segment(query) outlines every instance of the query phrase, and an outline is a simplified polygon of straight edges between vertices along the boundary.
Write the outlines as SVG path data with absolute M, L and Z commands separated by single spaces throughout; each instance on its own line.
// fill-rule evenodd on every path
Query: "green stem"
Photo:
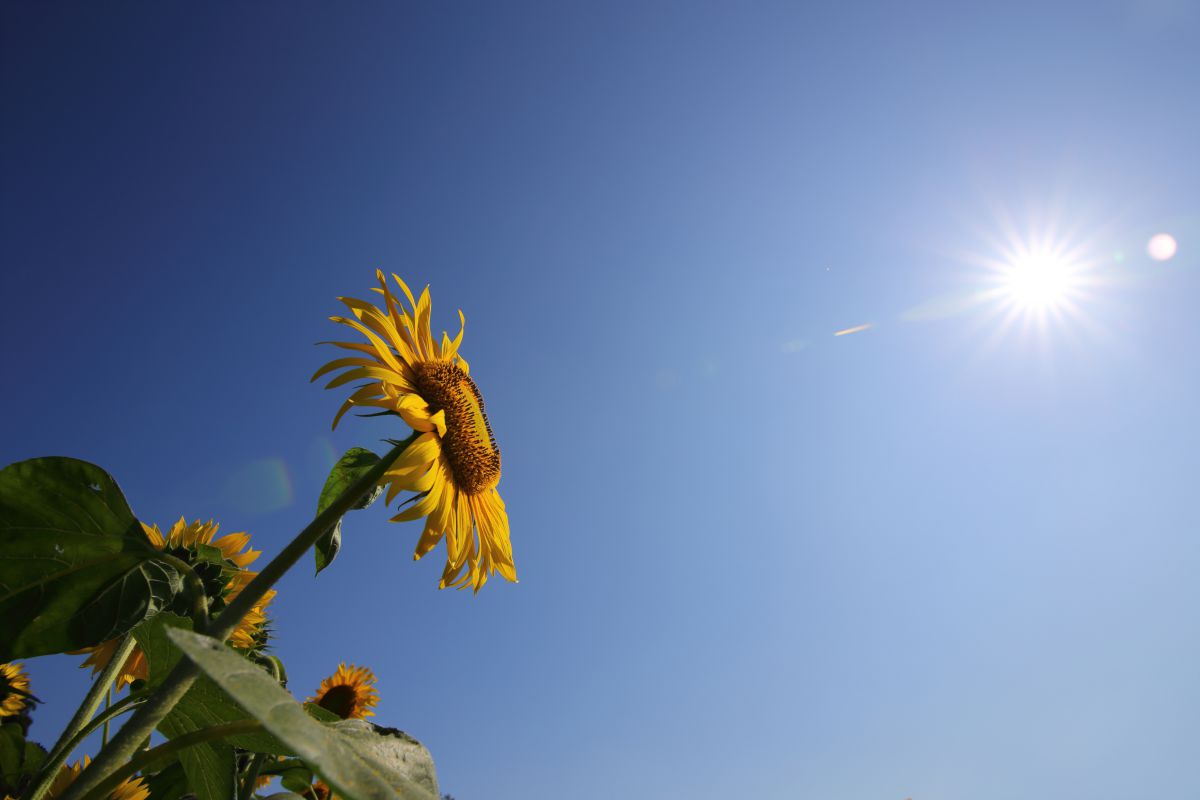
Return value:
M 195 630 L 202 631 L 209 625 L 208 608 L 208 597 L 202 580 L 190 565 L 185 561 L 168 553 L 159 553 L 155 559 L 168 563 L 182 575 L 192 599 L 192 611 L 191 615 Z
M 97 800 L 108 797 L 122 782 L 140 770 L 143 766 L 159 760 L 192 746 L 210 741 L 222 739 L 237 735 L 257 732 L 263 729 L 261 724 L 253 720 L 242 720 L 193 731 L 175 738 L 156 747 L 139 752 L 130 760 L 114 771 L 85 795 L 84 800 Z
M 131 710 L 146 699 L 148 692 L 132 693 L 104 710 L 93 719 L 68 742 L 61 754 L 61 761 L 53 768 L 52 777 L 57 774 L 61 766 L 82 743 L 102 725 L 107 727 L 109 721 Z
M 409 438 L 398 444 L 342 493 L 289 543 L 237 596 L 202 632 L 224 642 L 237 625 L 275 583 L 347 512 L 376 485 L 398 457 L 419 434 L 415 431 Z M 158 724 L 184 696 L 200 674 L 199 669 L 189 659 L 181 659 L 157 690 L 126 723 L 109 744 L 71 785 L 62 800 L 80 800 L 134 756 L 143 740 L 147 739 Z
M 42 766 L 33 789 L 26 800 L 40 800 L 44 797 L 63 763 L 71 752 L 68 747 L 93 718 L 108 690 L 124 666 L 126 661 L 136 645 L 134 637 L 128 633 L 119 643 L 108 663 L 103 669 L 74 715 L 51 750 Z
M 112 708 L 112 698 L 113 694 L 111 684 L 107 691 L 105 703 L 105 712 L 101 715 L 103 718 L 102 741 L 102 747 L 107 746 L 110 731 L 109 724 L 110 717 L 107 713 Z
M 263 766 L 260 770 L 260 774 L 265 775 L 280 775 L 291 769 L 300 768 L 308 769 L 307 765 L 301 760 L 296 758 L 280 759 L 271 764 Z
M 242 800 L 251 800 L 255 791 L 257 780 L 266 758 L 266 754 L 260 753 L 255 753 L 251 760 L 243 780 L 238 797 Z

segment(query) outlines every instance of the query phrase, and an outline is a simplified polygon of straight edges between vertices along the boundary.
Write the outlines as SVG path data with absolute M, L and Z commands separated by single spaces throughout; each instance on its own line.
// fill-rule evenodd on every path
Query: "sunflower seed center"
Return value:
M 318 705 L 344 719 L 348 719 L 353 716 L 358 704 L 358 698 L 357 693 L 353 687 L 345 685 L 331 687 L 320 699 Z
M 495 487 L 501 478 L 500 454 L 486 415 L 482 396 L 473 380 L 454 363 L 432 361 L 416 364 L 416 374 L 419 391 L 434 412 L 441 410 L 445 411 L 446 434 L 443 438 L 443 449 L 459 488 L 469 494 L 477 494 Z

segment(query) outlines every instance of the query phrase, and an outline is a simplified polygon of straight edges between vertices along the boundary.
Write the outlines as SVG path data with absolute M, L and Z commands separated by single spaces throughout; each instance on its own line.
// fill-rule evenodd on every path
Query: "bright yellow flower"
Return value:
M 331 342 L 337 346 L 361 355 L 333 360 L 316 372 L 314 380 L 335 370 L 345 370 L 326 385 L 330 389 L 361 379 L 369 381 L 355 390 L 336 414 L 333 427 L 350 408 L 372 407 L 396 413 L 420 434 L 384 476 L 389 504 L 401 490 L 417 492 L 414 505 L 391 519 L 398 522 L 427 518 L 413 556 L 418 560 L 445 538 L 448 558 L 439 587 L 470 585 L 477 592 L 494 572 L 516 583 L 507 512 L 496 487 L 501 475 L 500 454 L 484 409 L 484 401 L 459 350 L 464 330 L 451 340 L 445 331 L 436 343 L 430 331 L 431 300 L 427 286 L 417 301 L 400 277 L 392 275 L 413 310 L 406 309 L 392 293 L 382 272 L 376 271 L 385 308 L 352 298 L 340 298 L 354 316 L 330 318 L 363 334 L 370 343 Z M 460 324 L 465 328 L 465 320 L 459 311 Z
M 375 716 L 372 708 L 378 704 L 379 697 L 374 685 L 377 679 L 373 672 L 368 668 L 341 663 L 334 675 L 323 680 L 315 696 L 307 698 L 306 702 L 314 703 L 344 719 L 364 719 L 369 716 Z
M 157 525 L 149 526 L 142 523 L 143 530 L 153 546 L 159 550 L 170 551 L 180 548 L 190 548 L 199 545 L 210 545 L 219 549 L 224 557 L 240 568 L 244 569 L 261 555 L 261 551 L 249 549 L 249 534 L 244 532 L 228 534 L 214 539 L 220 526 L 212 521 L 204 523 L 197 520 L 189 525 L 182 516 L 164 536 Z
M 90 763 L 90 756 L 85 756 L 82 762 L 77 762 L 72 765 L 63 764 L 54 779 L 48 791 L 47 796 L 50 800 L 60 797 L 71 785 L 78 776 Z M 110 793 L 109 800 L 147 800 L 150 793 L 148 788 L 142 782 L 141 777 L 128 777 Z
M 0 718 L 19 715 L 28 703 L 29 680 L 20 663 L 13 662 L 0 664 Z
M 257 559 L 261 552 L 249 548 L 249 535 L 243 532 L 230 534 L 215 538 L 219 526 L 211 521 L 203 523 L 198 520 L 189 524 L 181 517 L 164 536 L 158 526 L 142 525 L 145 534 L 154 548 L 174 554 L 187 562 L 186 549 L 207 544 L 220 550 L 224 558 L 239 569 L 223 588 L 220 599 L 226 604 L 234 599 L 256 574 L 244 568 Z M 267 619 L 265 609 L 276 594 L 272 589 L 238 623 L 230 638 L 233 647 L 244 650 L 256 647 Z M 135 680 L 147 680 L 149 673 L 147 660 L 140 647 L 135 646 L 116 679 L 115 686 L 118 690 Z M 119 644 L 120 639 L 113 639 L 96 646 L 74 652 L 89 654 L 81 667 L 91 667 L 94 674 L 100 673 L 111 660 Z

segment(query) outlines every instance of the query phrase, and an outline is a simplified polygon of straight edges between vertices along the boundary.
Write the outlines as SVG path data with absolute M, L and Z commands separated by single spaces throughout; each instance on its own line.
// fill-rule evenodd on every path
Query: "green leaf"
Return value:
M 173 761 L 155 774 L 147 775 L 143 774 L 142 781 L 149 791 L 149 796 L 146 800 L 177 800 L 189 794 L 189 784 L 181 763 L 177 761 Z
M 281 786 L 285 789 L 298 793 L 303 793 L 311 787 L 313 780 L 313 775 L 311 771 L 302 766 L 296 766 L 280 773 Z
M 393 800 L 398 797 L 436 800 L 436 794 L 420 786 L 391 767 L 366 754 L 359 738 L 346 735 L 336 726 L 324 725 L 311 718 L 297 701 L 262 671 L 214 639 L 178 629 L 169 632 L 170 637 L 198 667 L 317 773 L 334 789 L 334 793 L 349 800 Z
M 0 727 L 0 797 L 18 797 L 24 792 L 46 757 L 46 750 L 38 744 L 26 740 L 24 726 L 18 722 L 10 722 Z
M 231 737 L 223 742 L 207 742 L 180 751 L 179 758 L 191 789 L 200 800 L 230 800 L 234 794 L 236 782 L 235 746 L 248 750 L 279 755 L 293 754 L 277 739 L 267 734 L 249 734 Z M 158 726 L 159 732 L 170 739 L 196 730 L 251 718 L 207 677 L 201 676 Z M 182 654 L 167 636 L 169 630 L 191 630 L 192 620 L 172 613 L 162 613 L 143 623 L 134 630 L 134 635 L 147 658 L 149 673 L 147 684 L 151 689 L 160 685 L 177 663 Z M 231 656 L 244 662 L 253 669 L 263 670 L 230 650 Z M 268 681 L 273 680 L 263 672 Z
M 303 705 L 304 711 L 319 722 L 334 723 L 342 718 L 325 708 L 313 702 L 305 702 Z
M 181 576 L 168 565 L 154 560 L 158 552 L 150 545 L 114 479 L 97 465 L 65 457 L 46 457 L 15 463 L 0 471 L 0 618 L 5 622 L 0 640 L 0 662 L 79 649 L 100 644 L 127 632 L 144 619 L 169 606 L 183 588 Z
M 354 447 L 347 451 L 333 467 L 320 494 L 316 514 L 320 514 L 352 484 L 379 462 L 379 456 L 364 448 Z M 316 570 L 317 574 L 332 563 L 341 547 L 341 519 L 339 519 L 329 531 L 318 540 L 315 548 Z M 353 509 L 362 509 L 371 505 L 383 491 L 383 486 L 376 486 L 354 505 Z

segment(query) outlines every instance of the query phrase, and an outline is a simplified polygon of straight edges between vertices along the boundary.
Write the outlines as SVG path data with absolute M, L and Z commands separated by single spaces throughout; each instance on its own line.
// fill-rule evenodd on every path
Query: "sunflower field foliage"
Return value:
M 317 500 L 315 519 L 275 556 L 267 560 L 244 532 L 222 533 L 217 522 L 184 517 L 165 525 L 137 518 L 113 476 L 98 465 L 61 455 L 29 459 L 0 469 L 0 797 L 4 800 L 179 800 L 247 800 L 270 797 L 361 800 L 439 797 L 432 757 L 416 739 L 370 720 L 379 701 L 376 676 L 368 667 L 343 664 L 302 700 L 289 689 L 286 668 L 272 652 L 271 605 L 279 578 L 311 551 L 317 574 L 330 567 L 343 545 L 342 517 L 377 501 L 398 505 L 393 522 L 424 521 L 413 552 L 417 560 L 445 541 L 445 560 L 439 586 L 480 590 L 493 574 L 516 582 L 507 513 L 499 494 L 500 454 L 479 390 L 461 353 L 465 317 L 456 336 L 432 337 L 429 288 L 416 297 L 396 275 L 393 286 L 377 272 L 379 304 L 341 297 L 349 315 L 330 318 L 355 332 L 356 340 L 328 343 L 348 353 L 319 368 L 313 380 L 332 374 L 328 389 L 352 385 L 332 424 L 361 407 L 388 426 L 389 453 L 353 447 L 335 464 Z M 71 720 L 55 741 L 34 742 L 29 735 L 34 713 L 55 688 L 32 686 L 23 660 L 54 655 L 78 660 L 95 679 Z M 94 755 L 78 752 L 99 736 L 102 743 Z

